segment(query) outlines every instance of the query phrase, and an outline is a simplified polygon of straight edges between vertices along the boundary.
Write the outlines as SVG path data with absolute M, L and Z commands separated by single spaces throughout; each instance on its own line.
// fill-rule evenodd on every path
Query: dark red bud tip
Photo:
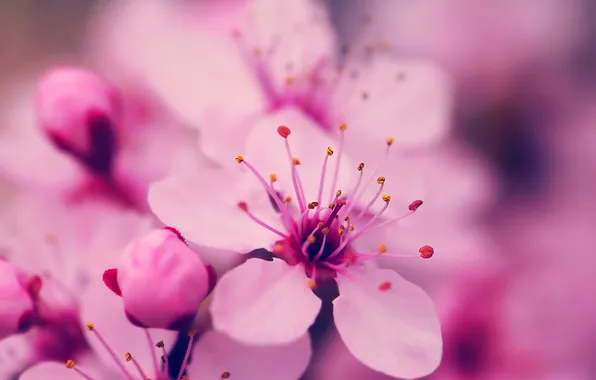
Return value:
M 37 300 L 43 284 L 42 280 L 40 276 L 35 275 L 31 277 L 30 277 L 27 282 L 27 291 L 33 300 Z
M 186 240 L 185 239 L 181 233 L 176 229 L 172 227 L 168 226 L 167 226 L 163 228 L 163 229 L 167 230 L 175 234 L 180 240 L 186 244 L 187 244 Z
M 291 131 L 288 127 L 284 126 L 280 126 L 276 129 L 278 133 L 281 137 L 286 138 L 291 134 Z
M 210 265 L 206 266 L 206 267 L 208 275 L 208 290 L 207 295 L 209 295 L 214 289 L 216 285 L 217 281 L 217 274 L 213 267 Z
M 423 201 L 421 200 L 415 200 L 408 207 L 410 211 L 416 211 L 423 203 Z
M 109 289 L 117 295 L 121 297 L 122 293 L 117 280 L 117 270 L 116 268 L 112 268 L 105 271 L 104 270 L 103 277 L 103 281 L 104 283 L 107 287 Z
M 419 249 L 419 253 L 420 253 L 422 258 L 427 259 L 431 258 L 434 254 L 434 250 L 431 246 L 427 245 L 425 245 Z

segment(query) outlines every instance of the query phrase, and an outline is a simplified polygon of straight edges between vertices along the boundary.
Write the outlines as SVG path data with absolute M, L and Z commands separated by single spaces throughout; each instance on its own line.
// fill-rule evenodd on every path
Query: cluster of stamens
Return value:
M 293 155 L 289 142 L 290 128 L 281 125 L 276 131 L 284 140 L 291 171 L 291 177 L 297 201 L 295 205 L 276 190 L 277 174 L 270 174 L 268 183 L 257 169 L 242 156 L 236 156 L 236 161 L 249 169 L 261 183 L 267 192 L 285 227 L 285 231 L 280 231 L 256 217 L 250 210 L 246 201 L 237 204 L 252 220 L 281 238 L 272 248 L 273 253 L 291 264 L 303 264 L 309 278 L 308 285 L 313 288 L 321 281 L 341 275 L 351 278 L 345 269 L 349 266 L 380 257 L 405 258 L 421 257 L 425 259 L 431 258 L 435 251 L 429 246 L 420 247 L 419 255 L 408 255 L 387 253 L 387 247 L 381 243 L 377 252 L 367 253 L 354 252 L 351 245 L 354 241 L 373 230 L 399 221 L 413 214 L 423 203 L 420 199 L 411 202 L 406 213 L 399 217 L 380 219 L 391 204 L 391 196 L 383 193 L 386 181 L 386 177 L 377 175 L 378 164 L 372 171 L 369 180 L 363 181 L 365 163 L 359 163 L 356 168 L 359 174 L 355 188 L 346 195 L 340 189 L 336 191 L 344 143 L 344 133 L 348 127 L 344 123 L 339 127 L 340 135 L 340 143 L 338 151 L 338 161 L 331 176 L 331 191 L 328 203 L 323 201 L 328 162 L 335 152 L 331 146 L 326 149 L 323 161 L 317 197 L 315 201 L 307 202 L 304 190 L 297 167 L 301 161 Z M 367 187 L 375 178 L 379 187 L 372 199 L 363 207 L 357 207 Z M 376 212 L 370 210 L 380 198 L 385 204 Z M 393 138 L 386 138 L 387 154 L 394 141 Z M 382 290 L 391 289 L 389 284 L 378 287 Z M 356 220 L 364 224 L 359 228 L 354 224 Z
M 133 355 L 129 352 L 124 353 L 124 364 L 119 358 L 119 356 L 106 340 L 99 332 L 93 323 L 87 323 L 86 327 L 89 332 L 92 332 L 109 354 L 120 370 L 125 379 L 132 380 L 136 379 L 147 380 L 152 380 L 144 371 Z M 161 367 L 158 363 L 158 355 L 152 355 L 155 376 L 158 377 L 154 380 L 170 380 L 169 370 L 168 353 L 163 341 L 158 341 L 155 345 L 161 352 L 160 358 L 161 360 Z M 188 364 L 196 333 L 196 329 L 191 329 L 188 334 L 189 338 L 187 349 L 179 370 L 178 375 L 173 379 L 180 380 L 188 380 L 189 378 L 185 371 Z M 67 360 L 66 367 L 75 371 L 83 378 L 89 380 L 95 379 L 76 365 L 74 360 Z M 154 342 L 148 329 L 144 329 L 149 347 L 153 350 Z M 125 363 L 132 363 L 138 376 L 136 377 L 125 367 Z M 227 371 L 221 372 L 221 379 L 228 379 L 232 375 Z

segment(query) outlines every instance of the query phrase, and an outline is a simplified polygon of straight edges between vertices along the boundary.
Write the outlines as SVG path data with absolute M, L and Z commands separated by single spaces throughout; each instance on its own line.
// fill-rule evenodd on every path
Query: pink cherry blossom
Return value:
M 178 330 L 188 325 L 193 321 L 201 303 L 208 295 L 215 282 L 215 276 L 213 270 L 205 266 L 197 254 L 187 246 L 182 237 L 177 231 L 168 227 L 151 233 L 130 243 L 123 254 L 118 268 L 106 270 L 103 275 L 104 281 L 116 294 L 122 297 L 125 311 L 132 323 L 147 327 L 170 328 Z
M 30 75 L 17 78 L 2 95 L 2 118 L 7 127 L 0 141 L 0 175 L 29 189 L 41 188 L 72 200 L 95 198 L 108 199 L 143 211 L 146 206 L 146 191 L 148 183 L 163 176 L 177 160 L 194 161 L 193 157 L 187 156 L 185 147 L 192 141 L 192 132 L 181 127 L 151 93 L 143 89 L 141 85 L 123 81 L 112 83 L 90 70 L 82 67 L 56 66 L 38 77 Z
M 227 158 L 237 152 L 257 119 L 287 107 L 295 107 L 317 123 L 319 128 L 337 136 L 337 127 L 343 123 L 349 124 L 354 135 L 384 138 L 390 129 L 397 145 L 411 147 L 426 146 L 443 138 L 449 128 L 449 116 L 451 104 L 451 82 L 445 72 L 431 62 L 414 58 L 398 59 L 382 54 L 375 54 L 363 61 L 352 55 L 343 60 L 331 25 L 321 3 L 309 0 L 292 0 L 281 3 L 274 0 L 251 0 L 243 7 L 235 7 L 233 27 L 229 27 L 230 19 L 222 21 L 225 27 L 214 27 L 197 19 L 192 9 L 181 9 L 157 2 L 141 6 L 139 2 L 120 3 L 108 9 L 97 31 L 91 35 L 92 47 L 97 40 L 103 56 L 115 57 L 116 64 L 142 74 L 150 86 L 178 115 L 201 131 L 201 147 L 204 153 L 222 165 L 228 164 Z M 151 35 L 152 44 L 141 44 Z M 134 55 L 127 54 L 132 48 L 139 53 Z M 209 59 L 205 59 L 204 51 L 209 51 Z
M 84 323 L 89 335 L 88 340 L 93 349 L 93 356 L 83 356 L 81 360 L 75 359 L 68 363 L 68 369 L 64 363 L 46 362 L 41 363 L 22 374 L 21 379 L 90 378 L 95 380 L 120 379 L 133 379 L 180 380 L 185 370 L 189 378 L 196 379 L 224 378 L 224 372 L 236 379 L 272 378 L 292 380 L 297 379 L 307 366 L 310 355 L 310 343 L 307 337 L 287 346 L 264 347 L 260 348 L 245 346 L 233 341 L 227 337 L 213 331 L 198 334 L 196 329 L 188 331 L 190 336 L 184 361 L 178 373 L 172 373 L 168 359 L 169 350 L 173 347 L 176 336 L 176 332 L 160 329 L 147 329 L 134 326 L 129 322 L 119 299 L 99 281 L 95 281 L 86 291 L 81 303 L 82 320 L 93 321 Z
M 253 259 L 224 275 L 216 288 L 211 309 L 215 329 L 224 332 L 240 342 L 259 345 L 290 343 L 303 336 L 318 314 L 321 301 L 311 290 L 337 282 L 340 296 L 334 301 L 334 315 L 337 328 L 351 353 L 370 368 L 398 377 L 415 378 L 431 373 L 440 361 L 442 344 L 439 323 L 431 300 L 422 290 L 390 270 L 376 268 L 372 262 L 381 257 L 409 260 L 422 260 L 433 255 L 435 249 L 425 244 L 411 254 L 389 253 L 382 242 L 367 239 L 368 232 L 384 228 L 390 229 L 419 210 L 423 202 L 416 198 L 405 201 L 397 191 L 392 195 L 384 194 L 393 178 L 380 175 L 378 168 L 352 162 L 342 150 L 343 134 L 349 131 L 344 127 L 337 152 L 326 135 L 310 121 L 294 111 L 277 116 L 299 126 L 295 132 L 286 126 L 275 127 L 275 118 L 264 120 L 252 130 L 247 142 L 247 156 L 236 156 L 236 161 L 245 170 L 235 173 L 229 169 L 212 169 L 203 174 L 208 181 L 190 176 L 175 176 L 153 185 L 148 196 L 151 207 L 162 221 L 176 225 L 187 238 L 202 245 L 245 252 L 262 247 L 270 249 L 276 257 L 272 262 Z M 390 151 L 393 139 L 386 139 L 385 150 Z M 271 175 L 263 178 L 262 171 Z M 396 203 L 397 209 L 388 207 Z

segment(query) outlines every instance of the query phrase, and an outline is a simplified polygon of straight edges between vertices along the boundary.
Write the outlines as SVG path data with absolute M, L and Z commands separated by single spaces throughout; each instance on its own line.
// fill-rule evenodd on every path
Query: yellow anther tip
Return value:
M 128 351 L 124 356 L 126 361 L 129 362 L 132 360 L 132 356 Z
M 386 180 L 384 176 L 379 176 L 377 179 L 377 183 L 380 184 L 384 184 Z
M 72 360 L 67 360 L 66 363 L 66 368 L 71 369 L 75 366 L 75 362 Z
M 382 254 L 387 252 L 387 247 L 383 244 L 379 245 L 379 249 L 378 247 L 379 253 L 381 253 Z
M 327 147 L 327 152 L 326 152 L 328 156 L 332 156 L 334 153 L 334 151 L 332 147 Z
M 271 173 L 273 174 L 270 174 L 270 181 L 272 182 L 276 182 L 277 180 L 277 175 L 275 173 Z
M 386 194 L 385 193 L 382 197 L 383 201 L 388 202 L 386 203 L 390 202 L 391 198 L 391 196 Z
M 393 144 L 394 140 L 394 138 L 390 137 L 386 139 L 386 143 L 389 147 L 390 146 Z
M 88 323 L 87 322 L 86 327 L 88 331 L 93 331 L 94 327 L 94 324 L 92 323 Z
M 344 131 L 347 130 L 347 125 L 346 123 L 342 123 L 339 127 L 340 131 Z
M 311 289 L 315 289 L 317 286 L 316 282 L 314 280 L 310 279 L 309 279 L 307 283 L 307 286 Z
M 235 158 L 236 162 L 240 164 L 240 162 L 241 164 L 244 160 L 243 156 L 239 155 L 238 154 Z

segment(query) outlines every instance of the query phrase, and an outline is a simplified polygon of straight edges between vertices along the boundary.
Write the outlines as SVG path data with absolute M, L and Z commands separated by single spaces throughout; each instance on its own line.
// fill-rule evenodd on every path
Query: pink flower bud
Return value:
M 60 67 L 48 71 L 41 79 L 37 87 L 36 106 L 40 126 L 58 148 L 77 159 L 89 169 L 95 172 L 108 173 L 111 169 L 116 148 L 116 134 L 114 128 L 118 121 L 120 109 L 120 101 L 118 91 L 93 72 L 81 68 L 71 67 Z
M 176 230 L 169 228 L 154 231 L 142 238 L 133 241 L 125 250 L 119 268 L 105 270 L 104 281 L 107 286 L 123 299 L 125 311 L 131 323 L 143 327 L 174 329 L 184 329 L 193 320 L 200 305 L 210 292 L 215 278 L 212 268 L 204 265 L 198 254 L 189 248 Z
M 14 265 L 7 261 L 0 260 L 0 340 L 12 334 L 25 331 L 31 327 L 33 323 L 34 309 L 34 303 L 32 297 L 36 297 L 41 286 L 41 282 L 38 276 L 28 279 L 27 275 Z

